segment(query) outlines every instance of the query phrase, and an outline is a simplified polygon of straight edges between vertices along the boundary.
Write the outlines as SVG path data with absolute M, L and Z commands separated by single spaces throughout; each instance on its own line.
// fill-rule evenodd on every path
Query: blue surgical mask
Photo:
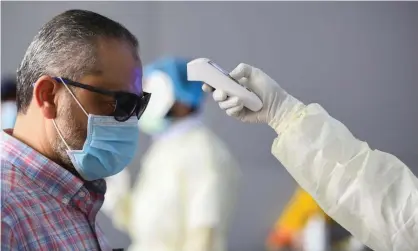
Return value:
M 67 153 L 72 163 L 77 171 L 84 179 L 90 181 L 105 178 L 116 174 L 120 172 L 132 161 L 137 150 L 139 133 L 138 124 L 138 119 L 134 116 L 124 122 L 119 122 L 115 120 L 113 116 L 103 116 L 88 114 L 68 87 L 63 83 L 80 107 L 88 117 L 87 133 L 87 137 L 82 150 L 72 150 L 65 141 L 54 120 L 53 123 L 59 135 L 67 147 Z

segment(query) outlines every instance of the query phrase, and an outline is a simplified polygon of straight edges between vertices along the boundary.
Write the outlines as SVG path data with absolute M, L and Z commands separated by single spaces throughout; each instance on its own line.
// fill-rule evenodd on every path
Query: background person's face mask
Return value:
M 169 112 L 175 102 L 175 98 L 173 86 L 171 79 L 164 73 L 160 71 L 155 71 L 150 75 L 145 78 L 143 82 L 143 87 L 144 91 L 150 92 L 152 95 L 147 107 L 139 121 L 138 124 L 141 130 L 145 133 L 151 136 L 157 135 L 167 130 L 172 124 L 171 119 L 166 116 Z
M 134 116 L 124 122 L 119 122 L 115 120 L 113 116 L 101 116 L 88 114 L 71 91 L 63 81 L 64 85 L 81 108 L 88 117 L 87 133 L 87 137 L 82 150 L 72 150 L 65 141 L 54 120 L 53 123 L 61 139 L 68 149 L 67 153 L 70 158 L 72 163 L 79 174 L 86 180 L 95 180 L 105 178 L 116 174 L 123 170 L 133 159 L 137 150 L 139 133 L 138 124 L 138 119 Z
M 165 117 L 163 118 L 154 117 L 150 117 L 143 115 L 140 120 L 138 124 L 141 130 L 142 131 L 147 134 L 152 136 L 155 135 L 159 134 L 165 131 L 169 128 L 171 124 L 171 120 Z
M 16 120 L 17 114 L 17 107 L 15 101 L 6 101 L 1 103 L 1 118 L 2 130 L 4 129 L 13 128 Z

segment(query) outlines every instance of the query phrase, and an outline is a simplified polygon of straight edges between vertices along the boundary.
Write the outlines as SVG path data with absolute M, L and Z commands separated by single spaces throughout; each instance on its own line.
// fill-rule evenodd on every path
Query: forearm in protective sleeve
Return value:
M 274 128 L 279 135 L 275 140 L 272 146 L 272 152 L 299 184 L 304 189 L 311 194 L 325 212 L 339 223 L 361 241 L 376 251 L 418 251 L 418 180 L 405 164 L 391 154 L 371 149 L 368 144 L 355 138 L 347 128 L 340 122 L 333 118 L 317 103 L 302 107 L 289 116 L 278 128 Z

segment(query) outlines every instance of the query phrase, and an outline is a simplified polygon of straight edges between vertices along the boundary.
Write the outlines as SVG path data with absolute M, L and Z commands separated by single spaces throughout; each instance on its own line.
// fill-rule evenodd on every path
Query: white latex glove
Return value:
M 108 217 L 113 218 L 115 209 L 118 203 L 121 203 L 121 199 L 127 195 L 130 191 L 130 176 L 129 172 L 126 167 L 124 170 L 113 176 L 105 178 L 107 188 L 105 196 L 105 200 L 102 206 L 102 210 Z
M 254 112 L 244 107 L 240 99 L 234 96 L 228 97 L 226 93 L 222 90 L 218 89 L 213 92 L 213 98 L 225 112 L 229 115 L 237 118 L 244 122 L 259 123 L 266 123 L 268 124 L 277 131 L 282 122 L 288 118 L 302 107 L 305 106 L 300 101 L 290 95 L 278 85 L 275 81 L 262 71 L 259 69 L 243 63 L 241 63 L 230 73 L 231 77 L 250 89 L 260 98 L 263 104 L 263 108 L 259 112 Z M 205 92 L 209 92 L 213 91 L 213 88 L 206 84 L 201 87 Z

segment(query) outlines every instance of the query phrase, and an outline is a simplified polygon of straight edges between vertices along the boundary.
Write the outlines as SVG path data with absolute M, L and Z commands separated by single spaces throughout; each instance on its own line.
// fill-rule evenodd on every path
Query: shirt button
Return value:
M 67 204 L 69 201 L 69 199 L 67 198 L 63 198 L 62 202 L 65 204 Z
M 85 197 L 86 193 L 83 191 L 81 191 L 79 195 L 82 197 Z

